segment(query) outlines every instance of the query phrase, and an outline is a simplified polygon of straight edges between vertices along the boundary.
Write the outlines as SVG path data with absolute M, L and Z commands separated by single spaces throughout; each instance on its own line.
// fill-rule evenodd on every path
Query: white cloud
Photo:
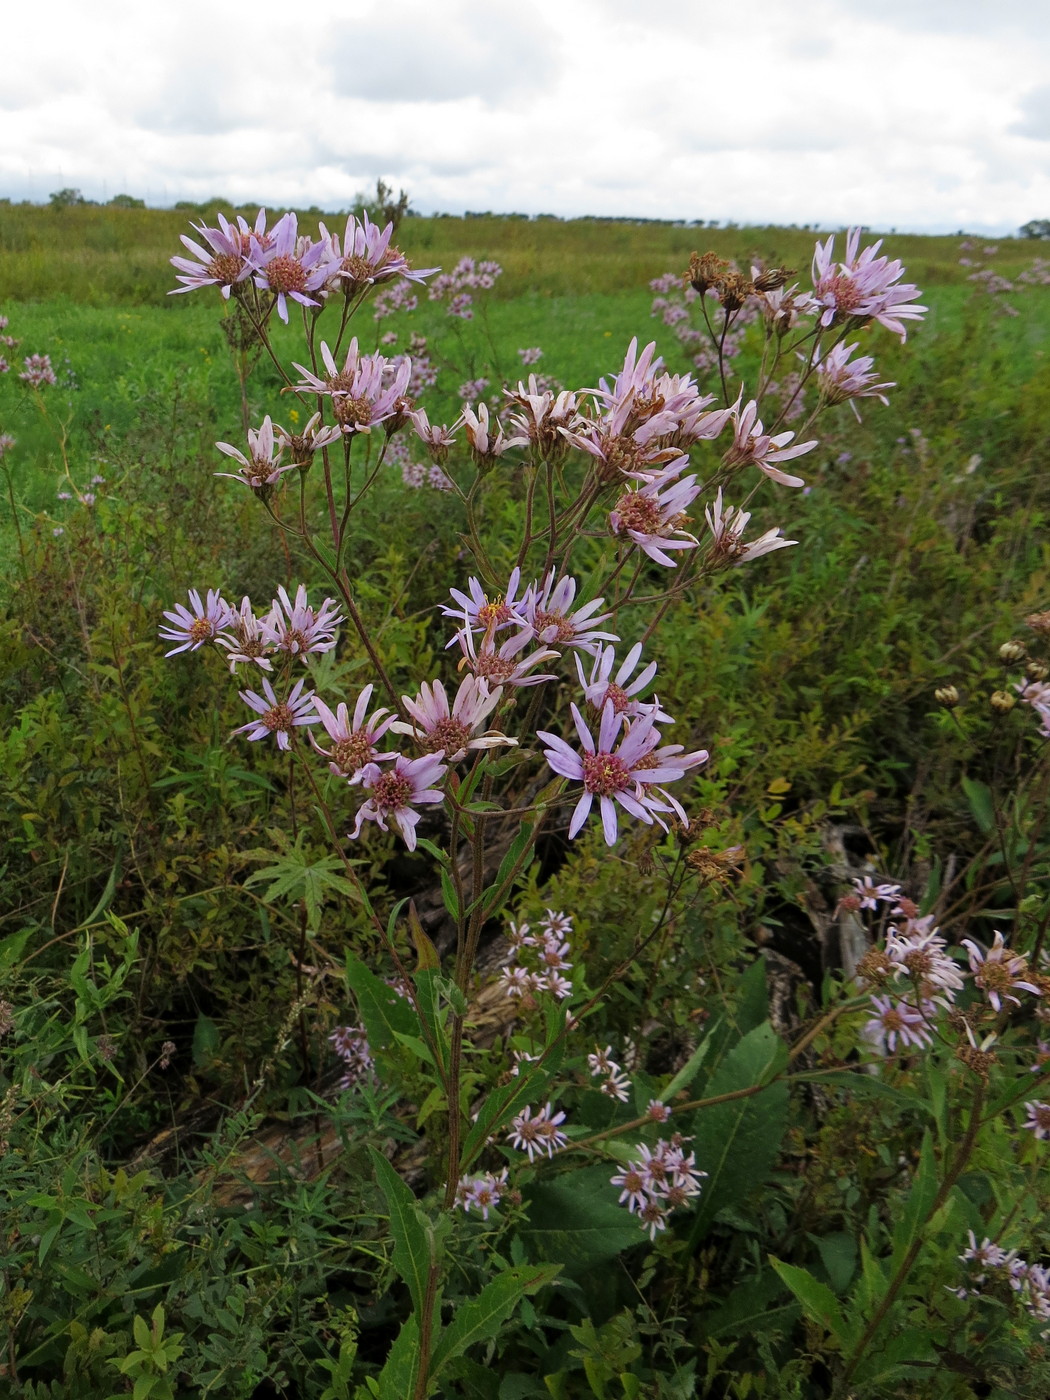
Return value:
M 823 223 L 954 229 L 968 224 L 1007 231 L 1050 210 L 1050 166 L 1032 143 L 1050 140 L 1050 19 L 1035 0 L 808 0 L 753 0 L 746 26 L 730 25 L 714 0 L 663 9 L 642 0 L 427 0 L 339 0 L 323 24 L 277 0 L 257 0 L 249 10 L 223 10 L 211 0 L 182 0 L 177 9 L 146 8 L 135 0 L 51 0 L 47 45 L 40 44 L 37 18 L 23 6 L 6 19 L 9 51 L 21 55 L 0 89 L 0 195 L 43 198 L 60 184 L 76 184 L 95 199 L 119 188 L 156 199 L 223 197 L 339 207 L 381 175 L 407 187 L 417 209 L 481 209 Z

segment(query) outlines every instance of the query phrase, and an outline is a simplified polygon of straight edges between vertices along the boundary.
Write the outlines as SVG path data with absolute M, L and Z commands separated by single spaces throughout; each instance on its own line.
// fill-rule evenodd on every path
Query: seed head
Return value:
M 998 654 L 1002 662 L 1007 665 L 1011 665 L 1023 660 L 1027 653 L 1027 649 L 1024 643 L 1018 640 L 1011 640 L 1000 646 Z
M 994 711 L 1001 713 L 1007 713 L 1016 705 L 1016 696 L 1007 691 L 1000 690 L 993 693 L 990 697 L 990 703 Z
M 938 704 L 946 708 L 952 708 L 959 704 L 960 698 L 958 689 L 953 685 L 939 687 L 934 692 L 934 697 Z

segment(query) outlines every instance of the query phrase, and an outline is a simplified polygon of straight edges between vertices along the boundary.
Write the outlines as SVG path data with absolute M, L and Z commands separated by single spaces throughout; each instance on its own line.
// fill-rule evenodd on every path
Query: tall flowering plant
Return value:
M 443 1118 L 440 1210 L 500 1214 L 521 1180 L 571 1151 L 604 1152 L 622 1132 L 648 1137 L 697 1101 L 673 1102 L 682 1080 L 633 1116 L 583 1140 L 557 1104 L 559 1073 L 569 1073 L 581 1023 L 598 1002 L 572 967 L 570 915 L 552 910 L 539 935 L 511 924 L 520 961 L 501 976 L 507 998 L 542 1011 L 542 1028 L 521 1051 L 512 1076 L 477 1096 L 477 1076 L 466 1074 L 479 950 L 521 886 L 541 835 L 562 832 L 572 842 L 596 825 L 608 849 L 646 829 L 690 842 L 692 786 L 711 758 L 700 734 L 679 732 L 657 695 L 661 624 L 705 579 L 796 543 L 774 526 L 749 537 L 749 521 L 769 487 L 797 489 L 818 439 L 805 435 L 822 412 L 893 386 L 874 383 L 873 357 L 850 358 L 874 325 L 899 333 L 923 312 L 900 269 L 850 231 L 841 263 L 830 239 L 814 252 L 811 288 L 787 287 L 788 273 L 754 269 L 748 279 L 710 255 L 692 258 L 684 292 L 701 301 L 717 388 L 706 393 L 692 376 L 668 372 L 652 345 L 629 344 L 621 365 L 591 388 L 557 389 L 533 374 L 504 389 L 501 404 L 468 403 L 454 423 L 435 425 L 415 396 L 422 382 L 410 355 L 363 351 L 353 321 L 371 297 L 379 314 L 407 305 L 438 269 L 416 269 L 367 216 L 311 238 L 288 213 L 272 224 L 262 210 L 256 219 L 200 226 L 175 264 L 181 292 L 212 288 L 240 308 L 297 407 L 291 429 L 267 417 L 239 443 L 216 444 L 236 470 L 215 473 L 242 488 L 324 582 L 326 597 L 278 588 L 270 604 L 225 598 L 216 580 L 188 580 L 188 604 L 173 603 L 159 632 L 171 656 L 213 648 L 224 660 L 247 714 L 235 733 L 281 750 L 313 796 L 319 823 L 388 961 L 378 970 L 350 951 L 347 972 L 364 1024 L 339 1032 L 365 1076 L 384 1049 L 413 1057 Z M 392 470 L 405 439 L 428 456 L 459 513 L 464 565 L 434 623 L 448 658 L 440 674 L 401 675 L 361 597 L 349 540 L 355 511 Z M 394 1264 L 409 1285 L 414 1311 L 388 1363 L 389 1394 L 430 1395 L 446 1362 L 484 1331 L 440 1323 L 442 1264 L 433 1222 L 424 1228 L 403 1180 L 377 1155 L 375 1176 L 389 1207 Z M 605 1184 L 652 1238 L 703 1198 L 710 1169 L 675 1129 L 615 1156 Z M 450 934 L 445 962 L 407 898 L 385 910 L 361 878 L 355 852 L 378 829 L 431 862 Z M 943 967 L 931 990 L 874 1008 L 866 1034 L 890 1051 L 923 1044 L 931 1007 L 944 1004 L 953 984 Z M 783 427 L 784 411 L 764 408 L 774 365 L 784 353 L 799 357 L 798 392 L 817 391 L 804 432 Z M 512 1267 L 493 1277 L 476 1302 L 489 1321 L 555 1275 L 552 1266 Z M 772 357 L 750 389 L 734 381 L 731 363 L 734 327 L 743 318 L 763 319 Z M 467 319 L 473 291 L 492 283 L 495 265 L 465 263 L 430 282 L 430 294 Z M 607 1098 L 624 1103 L 632 1083 L 608 1046 L 586 1057 Z M 305 353 L 286 367 L 270 336 L 273 317 L 301 319 Z M 334 655 L 364 670 L 366 682 L 355 694 L 319 685 Z M 517 535 L 509 552 L 485 525 L 493 500 L 513 500 Z M 732 863 L 733 853 L 697 849 L 681 868 L 683 879 L 702 880 Z M 662 924 L 637 936 L 635 953 L 662 933 Z M 991 986 L 992 954 L 974 976 Z

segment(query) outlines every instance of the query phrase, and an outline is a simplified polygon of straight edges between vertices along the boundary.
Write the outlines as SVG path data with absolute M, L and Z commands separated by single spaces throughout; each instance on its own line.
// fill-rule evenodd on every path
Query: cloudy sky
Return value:
M 46 7 L 14 5 L 4 21 L 7 60 L 0 88 L 0 196 L 43 201 L 56 188 L 74 185 L 96 200 L 124 191 L 159 205 L 217 195 L 239 201 L 343 207 L 380 175 L 407 189 L 418 212 L 485 210 L 844 225 L 855 222 L 886 229 L 1008 232 L 1032 217 L 1050 217 L 1050 9 L 1045 0 L 752 0 L 745 8 L 706 0 L 529 0 L 333 0 L 325 7 L 264 0 L 242 5 L 196 0 L 147 7 L 139 0 L 50 0 Z

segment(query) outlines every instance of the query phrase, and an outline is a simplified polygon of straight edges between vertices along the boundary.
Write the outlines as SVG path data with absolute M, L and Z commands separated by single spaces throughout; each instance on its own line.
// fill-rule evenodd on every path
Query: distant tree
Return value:
M 1046 240 L 1050 238 L 1050 219 L 1037 219 L 1030 221 L 1021 227 L 1019 231 L 1020 235 L 1025 238 L 1040 239 Z
M 50 206 L 54 208 L 64 208 L 82 205 L 87 202 L 79 189 L 68 187 L 51 193 L 49 197 Z
M 417 216 L 417 212 L 410 208 L 409 196 L 404 190 L 400 190 L 396 201 L 393 195 L 393 189 L 380 177 L 376 183 L 376 189 L 374 197 L 358 192 L 353 202 L 354 211 L 359 214 L 367 214 L 370 219 L 382 227 L 389 223 L 393 224 L 395 234 L 403 218 Z
M 143 199 L 136 198 L 128 194 L 123 193 L 113 196 L 109 203 L 110 207 L 129 209 L 144 209 L 146 205 Z

